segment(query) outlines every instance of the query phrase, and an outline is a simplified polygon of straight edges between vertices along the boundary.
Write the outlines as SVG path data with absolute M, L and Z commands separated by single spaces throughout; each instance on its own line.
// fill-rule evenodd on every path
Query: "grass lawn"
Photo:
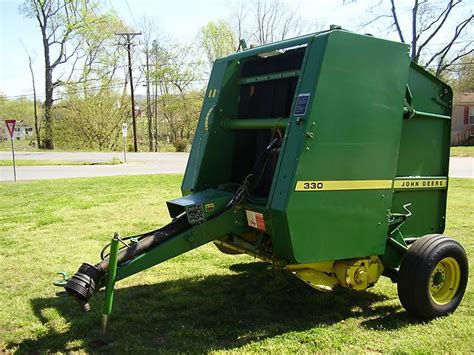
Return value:
M 458 146 L 456 147 L 451 147 L 450 151 L 450 155 L 453 157 L 474 157 L 474 146 Z
M 23 140 L 15 140 L 15 150 L 23 152 L 47 152 L 50 150 L 39 149 L 36 145 L 36 141 L 32 142 L 32 141 L 21 139 Z M 73 149 L 75 150 L 67 149 L 62 149 L 62 147 L 55 146 L 54 152 L 68 152 L 72 151 L 89 152 L 94 152 L 99 150 L 83 148 L 84 149 Z M 6 141 L 0 141 L 0 151 L 11 151 L 11 144 L 10 139 Z
M 115 340 L 114 345 L 101 350 L 112 353 L 191 352 L 334 352 L 474 352 L 474 297 L 472 276 L 462 304 L 453 315 L 427 322 L 418 321 L 407 314 L 399 303 L 395 285 L 384 278 L 372 289 L 362 292 L 341 289 L 331 293 L 319 293 L 288 273 L 275 271 L 247 256 L 231 256 L 222 254 L 212 245 L 206 245 L 118 283 L 111 323 L 111 333 Z M 165 200 L 179 196 L 180 175 L 157 175 L 151 176 L 95 178 L 0 184 L 0 349 L 33 353 L 88 351 L 87 342 L 97 337 L 104 293 L 97 294 L 91 301 L 92 312 L 83 315 L 72 299 L 57 297 L 52 282 L 57 271 L 75 272 L 82 262 L 97 263 L 100 249 L 111 237 L 114 231 L 120 231 L 122 235 L 146 231 L 168 222 Z M 470 264 L 474 266 L 473 180 L 450 179 L 449 201 L 446 233 L 461 241 L 468 252 Z
M 109 161 L 103 162 L 66 161 L 42 160 L 20 160 L 16 159 L 16 166 L 48 166 L 71 165 L 113 165 L 122 164 L 122 161 L 118 159 L 113 159 Z M 12 166 L 12 161 L 10 160 L 0 160 L 0 166 Z
M 40 150 L 36 147 L 30 144 L 30 141 L 26 140 L 15 140 L 15 150 L 18 151 L 38 151 Z M 0 151 L 11 151 L 11 142 L 10 140 L 6 140 L 4 141 L 0 141 Z

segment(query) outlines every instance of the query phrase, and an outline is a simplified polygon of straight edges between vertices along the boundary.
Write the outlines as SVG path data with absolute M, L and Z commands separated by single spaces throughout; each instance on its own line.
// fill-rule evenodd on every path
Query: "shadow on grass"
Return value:
M 368 329 L 375 330 L 380 330 L 382 331 L 398 329 L 409 325 L 418 324 L 422 324 L 429 323 L 428 319 L 426 321 L 416 318 L 405 311 L 403 312 L 393 313 L 387 312 L 386 314 L 369 319 L 361 322 L 360 325 Z
M 251 342 L 294 331 L 303 331 L 314 327 L 334 324 L 348 318 L 362 316 L 375 318 L 373 326 L 377 328 L 377 319 L 384 323 L 384 319 L 397 310 L 399 306 L 371 307 L 374 303 L 384 301 L 386 297 L 369 292 L 353 292 L 343 289 L 330 293 L 321 293 L 312 289 L 288 273 L 268 270 L 265 263 L 235 264 L 230 269 L 239 273 L 228 275 L 212 275 L 200 278 L 186 278 L 155 284 L 116 289 L 115 301 L 110 330 L 115 342 L 108 350 L 114 352 L 144 352 L 158 350 L 165 352 L 206 352 L 212 350 L 237 348 Z M 92 311 L 83 315 L 73 300 L 68 298 L 40 298 L 31 300 L 34 313 L 49 330 L 34 340 L 26 340 L 20 343 L 9 343 L 8 348 L 16 347 L 25 352 L 43 352 L 72 351 L 85 347 L 89 341 L 97 337 L 104 295 L 100 293 L 94 297 L 91 303 Z M 400 327 L 408 321 L 402 313 L 394 324 Z M 65 331 L 59 319 L 58 314 L 67 321 L 69 329 Z M 367 326 L 371 327 L 370 320 Z

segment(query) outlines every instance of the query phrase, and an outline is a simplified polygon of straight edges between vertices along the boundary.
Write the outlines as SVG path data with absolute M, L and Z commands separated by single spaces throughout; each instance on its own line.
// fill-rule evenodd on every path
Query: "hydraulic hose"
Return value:
M 93 294 L 100 281 L 107 271 L 109 266 L 109 258 L 107 257 L 94 266 L 86 263 L 83 263 L 77 272 L 70 278 L 65 286 L 66 291 L 77 299 L 81 305 L 86 305 Z M 157 230 L 152 234 L 147 236 L 125 248 L 120 251 L 117 258 L 117 264 L 121 265 L 129 261 L 151 249 L 161 243 L 182 232 L 190 227 L 190 225 L 186 218 L 185 213 L 167 225 Z
M 178 234 L 187 229 L 191 226 L 187 220 L 185 214 L 184 214 L 167 225 L 156 231 L 152 235 L 145 237 L 138 242 L 131 245 L 119 251 L 117 263 L 119 265 L 131 260 L 137 256 L 142 254 L 157 245 Z M 99 270 L 104 273 L 108 270 L 109 258 L 107 257 L 94 266 Z

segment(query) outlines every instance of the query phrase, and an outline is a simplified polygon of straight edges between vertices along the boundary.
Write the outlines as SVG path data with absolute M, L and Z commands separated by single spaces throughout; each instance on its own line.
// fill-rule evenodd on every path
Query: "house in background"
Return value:
M 29 125 L 26 123 L 22 121 L 17 121 L 15 127 L 15 131 L 14 135 L 15 139 L 20 140 L 24 139 L 25 140 L 29 140 L 33 138 L 33 128 Z M 0 122 L 0 141 L 4 141 L 10 139 L 10 136 L 7 128 L 3 120 L 1 121 Z
M 474 91 L 469 93 L 455 93 L 453 100 L 452 125 L 451 128 L 451 145 L 457 146 L 458 145 L 474 145 Z

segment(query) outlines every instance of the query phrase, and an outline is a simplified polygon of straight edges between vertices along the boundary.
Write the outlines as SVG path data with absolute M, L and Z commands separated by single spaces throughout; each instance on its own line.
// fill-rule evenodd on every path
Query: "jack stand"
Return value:
M 117 263 L 117 258 L 119 249 L 119 245 L 120 237 L 118 232 L 115 232 L 110 247 L 109 263 L 109 267 L 107 275 L 106 286 L 106 295 L 103 312 L 101 326 L 100 338 L 90 342 L 91 347 L 96 348 L 112 344 L 112 339 L 108 337 L 108 332 L 109 316 L 111 315 L 112 311 L 114 292 L 114 287 L 116 279 Z
M 61 287 L 63 290 L 55 294 L 59 297 L 68 297 L 67 291 L 66 293 L 63 288 L 67 283 L 69 281 L 70 277 L 67 272 L 64 272 L 58 272 L 58 274 L 62 276 L 62 279 L 61 280 L 57 280 L 53 282 L 54 286 Z

